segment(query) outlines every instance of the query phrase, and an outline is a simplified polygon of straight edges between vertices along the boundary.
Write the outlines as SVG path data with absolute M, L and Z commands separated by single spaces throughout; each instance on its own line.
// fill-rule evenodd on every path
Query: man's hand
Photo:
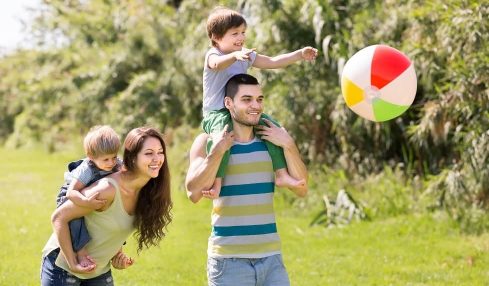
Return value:
M 312 61 L 316 59 L 318 52 L 318 50 L 314 48 L 308 46 L 301 49 L 301 55 L 303 60 L 308 61 Z
M 86 198 L 86 201 L 87 205 L 90 209 L 97 210 L 101 209 L 106 203 L 108 201 L 104 199 L 99 199 L 99 194 L 100 193 L 96 192 L 95 193 Z
M 219 196 L 221 190 L 222 184 L 222 178 L 216 178 L 212 187 L 208 190 L 203 190 L 202 193 L 203 197 L 210 199 L 217 199 Z
M 113 267 L 120 270 L 125 269 L 133 265 L 134 261 L 134 260 L 123 253 L 122 250 L 118 250 L 120 251 L 112 258 L 111 262 Z
M 293 139 L 283 127 L 279 127 L 274 124 L 270 121 L 266 119 L 262 119 L 268 126 L 259 125 L 254 127 L 259 130 L 256 134 L 261 135 L 261 138 L 268 141 L 277 146 L 284 148 L 284 149 L 295 144 Z
M 216 152 L 223 154 L 228 150 L 230 149 L 234 141 L 234 132 L 232 131 L 228 132 L 228 125 L 226 124 L 223 129 L 223 130 L 219 132 L 213 133 L 210 135 L 212 139 L 213 144 L 211 149 L 208 154 Z
M 206 198 L 211 199 L 211 200 L 219 198 L 219 192 L 215 191 L 217 190 L 209 189 L 211 190 L 203 190 L 202 192 L 202 196 Z
M 232 52 L 236 60 L 239 61 L 243 61 L 250 60 L 250 54 L 256 50 L 257 49 L 254 48 L 250 49 L 246 49 L 239 51 Z

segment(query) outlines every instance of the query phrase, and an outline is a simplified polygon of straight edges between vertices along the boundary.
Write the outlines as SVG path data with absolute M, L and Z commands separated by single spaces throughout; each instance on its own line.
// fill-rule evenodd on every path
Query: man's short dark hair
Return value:
M 225 97 L 229 97 L 234 100 L 235 95 L 236 95 L 239 88 L 239 85 L 259 85 L 258 80 L 254 77 L 248 74 L 237 74 L 230 78 L 226 84 L 225 91 Z

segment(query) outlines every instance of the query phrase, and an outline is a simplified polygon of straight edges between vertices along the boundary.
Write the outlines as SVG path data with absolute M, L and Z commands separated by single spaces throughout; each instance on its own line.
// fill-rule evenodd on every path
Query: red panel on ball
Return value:
M 376 87 L 380 89 L 389 83 L 403 73 L 411 64 L 409 59 L 403 54 L 397 50 L 388 46 L 380 45 L 376 47 L 373 57 L 371 68 L 371 84 Z

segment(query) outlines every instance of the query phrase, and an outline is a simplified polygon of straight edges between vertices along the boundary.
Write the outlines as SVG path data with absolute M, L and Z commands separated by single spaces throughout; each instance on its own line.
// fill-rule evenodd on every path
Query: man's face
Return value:
M 254 126 L 258 124 L 261 114 L 263 110 L 263 101 L 264 99 L 260 85 L 239 85 L 238 91 L 233 100 L 227 97 L 225 102 L 226 106 L 229 110 L 232 117 L 237 123 L 247 126 Z

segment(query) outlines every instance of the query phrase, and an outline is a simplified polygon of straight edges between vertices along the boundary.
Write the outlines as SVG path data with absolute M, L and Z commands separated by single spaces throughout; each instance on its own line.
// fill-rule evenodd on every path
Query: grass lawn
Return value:
M 293 285 L 476 285 L 489 285 L 489 234 L 478 236 L 461 235 L 443 215 L 401 216 L 379 221 L 357 223 L 345 228 L 327 229 L 319 226 L 308 227 L 315 210 L 306 211 L 290 208 L 277 196 L 277 218 L 283 246 L 284 259 Z M 55 206 L 55 198 L 62 180 L 63 172 L 68 161 L 78 157 L 74 154 L 47 154 L 41 151 L 12 150 L 0 149 L 0 196 L 0 256 L 4 259 L 0 265 L 0 285 L 39 285 L 39 274 L 41 249 L 51 233 L 50 216 Z M 183 177 L 187 163 L 184 157 L 170 154 L 170 165 L 173 177 L 174 219 L 167 236 L 159 247 L 146 250 L 136 256 L 134 240 L 130 239 L 126 251 L 136 259 L 135 266 L 123 271 L 114 270 L 116 285 L 206 285 L 206 249 L 210 226 L 210 201 L 204 201 L 196 205 L 187 200 L 183 191 Z

